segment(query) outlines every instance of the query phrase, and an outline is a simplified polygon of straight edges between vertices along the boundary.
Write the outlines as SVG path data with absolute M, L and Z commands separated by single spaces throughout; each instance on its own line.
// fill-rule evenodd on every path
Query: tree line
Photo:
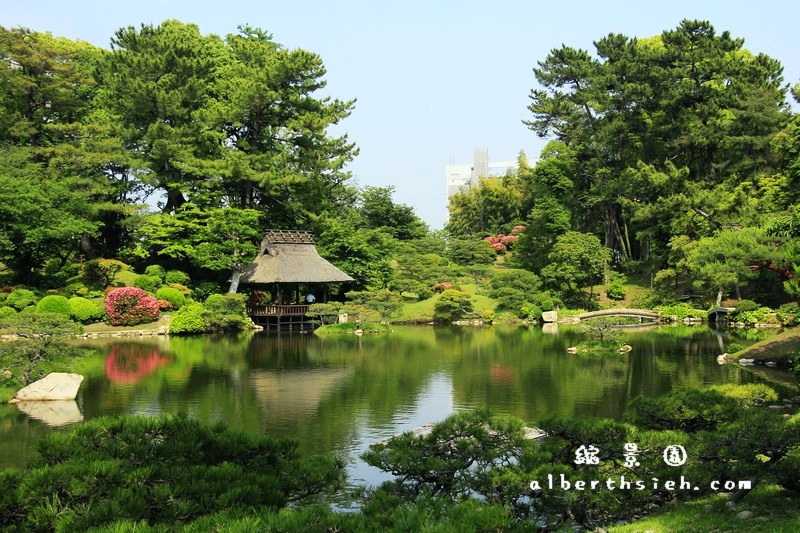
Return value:
M 527 225 L 516 246 L 516 259 L 522 267 L 546 276 L 552 250 L 573 245 L 581 232 L 584 243 L 573 252 L 592 246 L 592 235 L 610 252 L 612 265 L 618 270 L 646 275 L 659 287 L 688 294 L 740 297 L 744 288 L 764 299 L 785 281 L 789 296 L 798 297 L 792 281 L 799 273 L 796 234 L 784 230 L 796 223 L 800 209 L 800 118 L 790 107 L 779 60 L 744 49 L 744 41 L 716 31 L 709 22 L 684 20 L 678 27 L 648 39 L 611 34 L 594 42 L 594 54 L 565 45 L 555 49 L 533 70 L 538 86 L 531 91 L 526 125 L 540 137 L 551 139 L 534 166 L 521 155 L 517 170 L 500 179 L 486 179 L 450 198 L 448 230 L 451 234 L 484 236 L 509 231 L 516 223 Z M 800 83 L 790 93 L 800 100 Z

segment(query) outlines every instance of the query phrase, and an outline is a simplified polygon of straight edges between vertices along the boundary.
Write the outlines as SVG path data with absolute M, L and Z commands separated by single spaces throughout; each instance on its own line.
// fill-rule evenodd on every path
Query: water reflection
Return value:
M 38 420 L 51 427 L 58 427 L 71 425 L 83 421 L 84 418 L 77 404 L 74 400 L 57 400 L 55 401 L 23 401 L 15 404 L 16 408 L 29 417 Z
M 145 377 L 171 362 L 171 358 L 161 354 L 158 347 L 154 345 L 135 343 L 116 343 L 111 345 L 105 363 L 105 376 L 111 383 L 121 383 L 134 384 L 139 382 Z
M 153 339 L 93 342 L 98 351 L 96 373 L 87 375 L 79 393 L 77 408 L 87 418 L 112 414 L 137 414 L 186 413 L 208 423 L 220 421 L 249 433 L 296 439 L 303 453 L 337 453 L 350 463 L 350 476 L 357 481 L 375 482 L 380 476 L 356 459 L 368 445 L 402 431 L 442 419 L 455 410 L 481 408 L 522 418 L 530 426 L 546 415 L 620 417 L 630 399 L 640 394 L 655 396 L 678 387 L 700 387 L 714 383 L 768 381 L 784 395 L 797 395 L 795 382 L 734 365 L 717 365 L 720 338 L 705 328 L 665 328 L 627 333 L 627 342 L 635 348 L 629 354 L 571 355 L 565 351 L 583 338 L 579 330 L 563 326 L 547 335 L 538 329 L 404 327 L 391 335 L 321 339 L 309 334 L 281 335 L 254 334 L 222 337 Z M 34 443 L 49 428 L 18 410 L 0 409 L 0 466 L 19 466 L 30 453 Z

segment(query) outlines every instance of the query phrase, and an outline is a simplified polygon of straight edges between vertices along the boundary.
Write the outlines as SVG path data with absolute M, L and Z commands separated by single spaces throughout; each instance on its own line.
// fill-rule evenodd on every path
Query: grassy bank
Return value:
M 387 324 L 368 322 L 348 322 L 344 323 L 339 323 L 324 325 L 313 331 L 316 335 L 325 337 L 326 336 L 348 335 L 357 334 L 365 334 L 386 333 L 391 331 L 391 327 Z
M 756 343 L 735 354 L 734 359 L 753 359 L 757 361 L 774 361 L 788 364 L 788 362 L 794 354 L 800 351 L 800 327 L 796 327 L 780 333 L 762 341 Z
M 676 503 L 647 518 L 635 521 L 629 524 L 610 528 L 610 533 L 630 533 L 648 531 L 655 533 L 682 532 L 704 532 L 715 531 L 795 533 L 800 530 L 800 500 L 795 493 L 781 489 L 776 484 L 759 486 L 734 507 L 728 507 L 726 495 L 718 494 L 709 496 L 692 501 Z
M 54 343 L 48 346 L 40 357 L 31 362 L 32 354 L 37 355 L 38 347 L 30 345 L 32 341 L 21 340 L 0 343 L 0 403 L 6 403 L 13 398 L 18 391 L 26 385 L 24 377 L 26 373 L 32 382 L 42 378 L 52 372 L 68 372 L 86 375 L 93 372 L 95 368 L 103 363 L 93 356 L 95 351 L 78 347 Z

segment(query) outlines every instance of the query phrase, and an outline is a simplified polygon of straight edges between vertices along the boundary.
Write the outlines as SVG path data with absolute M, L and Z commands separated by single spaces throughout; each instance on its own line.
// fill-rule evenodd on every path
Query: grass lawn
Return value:
M 604 308 L 631 308 L 633 300 L 640 296 L 650 288 L 650 283 L 649 278 L 643 277 L 629 276 L 624 286 L 626 290 L 624 300 L 612 300 L 606 296 L 607 285 L 599 285 L 594 287 L 594 292 L 597 297 L 598 303 Z
M 433 321 L 434 307 L 441 295 L 437 293 L 433 296 L 425 300 L 412 302 L 402 306 L 393 320 L 393 322 L 408 323 L 424 323 Z M 477 288 L 475 284 L 460 284 L 461 291 L 472 296 L 473 306 L 474 312 L 482 314 L 484 310 L 494 310 L 497 305 L 497 301 L 486 296 L 476 294 Z
M 720 494 L 708 496 L 694 501 L 677 503 L 666 508 L 658 514 L 625 525 L 608 528 L 610 533 L 629 533 L 650 531 L 654 533 L 727 531 L 736 532 L 785 532 L 800 532 L 800 497 L 795 493 L 780 489 L 777 485 L 759 485 L 732 509 L 726 506 L 726 498 Z M 745 511 L 753 514 L 748 518 L 738 518 Z
M 168 327 L 172 315 L 162 315 L 158 321 L 132 326 L 112 326 L 102 322 L 86 325 L 82 329 L 86 333 L 100 333 L 124 331 L 156 331 L 161 327 Z

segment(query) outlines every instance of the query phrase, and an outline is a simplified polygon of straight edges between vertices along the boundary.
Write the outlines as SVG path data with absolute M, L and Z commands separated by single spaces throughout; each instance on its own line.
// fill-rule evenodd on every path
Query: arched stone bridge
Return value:
M 630 317 L 653 320 L 655 322 L 661 322 L 662 317 L 660 313 L 655 312 L 651 310 L 637 309 L 618 308 L 616 309 L 608 309 L 583 313 L 575 316 L 577 320 L 582 321 L 588 319 L 602 317 Z

